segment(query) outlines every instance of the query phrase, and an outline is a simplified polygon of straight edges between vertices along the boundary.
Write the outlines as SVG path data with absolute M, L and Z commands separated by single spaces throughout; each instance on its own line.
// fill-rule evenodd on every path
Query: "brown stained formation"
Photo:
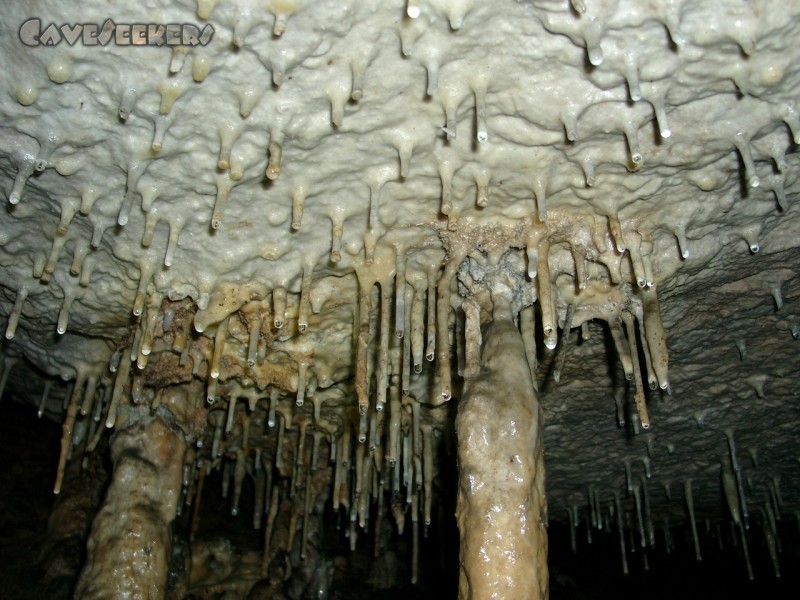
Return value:
M 95 518 L 87 546 L 88 556 L 75 592 L 75 597 L 80 599 L 135 598 L 154 599 L 163 597 L 172 547 L 171 523 L 175 519 L 181 484 L 182 468 L 186 445 L 184 434 L 174 430 L 160 417 L 149 417 L 144 410 L 131 410 L 119 425 L 111 445 L 112 460 L 114 467 L 112 480 L 102 507 Z
M 511 311 L 507 305 L 495 311 L 495 320 L 488 325 L 483 336 L 480 372 L 467 378 L 456 421 L 458 441 L 459 482 L 457 516 L 461 540 L 459 596 L 460 600 L 516 598 L 544 600 L 548 597 L 546 510 L 541 419 L 521 336 L 511 319 Z

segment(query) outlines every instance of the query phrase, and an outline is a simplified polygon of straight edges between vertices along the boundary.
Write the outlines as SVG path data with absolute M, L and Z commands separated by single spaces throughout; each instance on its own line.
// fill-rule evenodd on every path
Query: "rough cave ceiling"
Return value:
M 691 1 L 557 0 L 486 2 L 463 0 L 396 1 L 202 0 L 129 4 L 40 2 L 7 6 L 0 41 L 6 69 L 0 75 L 0 186 L 9 203 L 0 216 L 0 314 L 6 323 L 3 381 L 14 396 L 36 405 L 47 387 L 46 413 L 60 419 L 71 402 L 76 436 L 95 435 L 127 403 L 165 407 L 159 388 L 193 380 L 202 400 L 190 435 L 202 448 L 227 444 L 251 414 L 253 432 L 278 408 L 281 431 L 315 429 L 314 448 L 350 430 L 392 454 L 390 405 L 401 402 L 441 439 L 459 393 L 469 347 L 463 335 L 492 312 L 486 281 L 502 279 L 512 292 L 543 405 L 549 518 L 566 521 L 573 510 L 612 503 L 616 493 L 628 507 L 644 485 L 654 519 L 684 516 L 684 482 L 692 480 L 694 508 L 703 517 L 727 512 L 719 481 L 735 452 L 747 505 L 757 513 L 772 503 L 788 511 L 800 507 L 797 441 L 800 341 L 800 218 L 797 210 L 800 66 L 800 6 L 774 0 Z M 210 23 L 214 37 L 206 46 L 69 45 L 25 47 L 17 28 L 32 16 L 49 23 Z M 275 455 L 275 430 L 266 426 L 263 452 Z M 662 319 L 670 364 L 658 339 Z

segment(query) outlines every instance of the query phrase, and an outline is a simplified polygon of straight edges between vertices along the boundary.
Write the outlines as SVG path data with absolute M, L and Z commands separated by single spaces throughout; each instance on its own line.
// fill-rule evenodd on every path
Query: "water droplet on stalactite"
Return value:
M 230 181 L 227 177 L 220 177 L 217 181 L 217 191 L 210 225 L 213 230 L 217 230 L 221 227 L 224 211 L 228 200 L 228 196 L 231 188 Z
M 421 9 L 419 5 L 419 0 L 407 0 L 406 12 L 409 18 L 414 19 L 419 17 L 421 13 Z

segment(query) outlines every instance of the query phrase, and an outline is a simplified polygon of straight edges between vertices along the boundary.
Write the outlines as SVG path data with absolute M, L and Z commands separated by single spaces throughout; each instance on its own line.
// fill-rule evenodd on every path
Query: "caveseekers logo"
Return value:
M 206 24 L 202 29 L 194 24 L 118 24 L 108 19 L 101 25 L 94 23 L 57 25 L 52 23 L 43 27 L 41 18 L 30 18 L 19 27 L 19 37 L 22 43 L 29 47 L 44 46 L 57 46 L 63 42 L 71 46 L 79 43 L 85 46 L 105 46 L 111 43 L 119 46 L 205 46 L 210 42 L 215 32 L 211 25 Z

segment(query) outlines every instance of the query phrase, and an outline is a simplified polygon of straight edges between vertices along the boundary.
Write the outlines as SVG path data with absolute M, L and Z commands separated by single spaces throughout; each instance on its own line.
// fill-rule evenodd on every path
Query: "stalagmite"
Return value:
M 459 598 L 546 598 L 548 594 L 548 579 L 546 563 L 547 546 L 544 522 L 544 474 L 541 470 L 541 422 L 522 340 L 514 324 L 508 299 L 499 295 L 495 298 L 494 320 L 487 328 L 483 340 L 480 373 L 467 378 L 456 421 L 458 440 L 459 479 L 457 517 L 461 541 Z
M 135 411 L 126 415 L 126 425 L 118 429 L 112 444 L 113 477 L 103 506 L 95 518 L 87 547 L 87 560 L 77 585 L 75 596 L 81 598 L 138 597 L 158 597 L 163 594 L 171 551 L 171 522 L 175 519 L 182 478 L 182 467 L 186 444 L 181 434 L 175 433 L 159 418 L 139 417 Z M 118 535 L 123 530 L 127 535 Z

